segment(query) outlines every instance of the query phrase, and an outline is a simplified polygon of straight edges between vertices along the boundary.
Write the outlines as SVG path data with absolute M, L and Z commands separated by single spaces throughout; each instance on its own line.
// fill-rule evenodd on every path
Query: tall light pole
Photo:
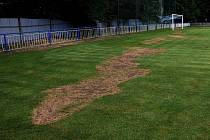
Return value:
M 117 22 L 117 26 L 119 26 L 119 22 L 120 14 L 120 0 L 117 1 L 118 9 Z
M 136 5 L 136 17 L 135 21 L 137 23 L 135 23 L 137 27 L 138 22 L 137 21 L 137 20 L 139 17 L 139 1 L 137 0 L 135 1 Z
M 160 12 L 162 18 L 164 11 L 163 0 L 159 0 L 160 6 Z
M 138 17 L 138 0 L 135 1 L 136 7 L 136 20 Z

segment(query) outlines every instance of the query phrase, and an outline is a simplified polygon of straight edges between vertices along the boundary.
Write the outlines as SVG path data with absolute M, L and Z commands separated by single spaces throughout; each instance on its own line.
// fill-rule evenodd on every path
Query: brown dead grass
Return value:
M 172 38 L 172 40 L 177 39 L 185 39 L 186 38 L 183 34 L 183 32 L 179 29 L 177 29 L 172 35 L 160 37 L 154 38 L 147 40 L 146 40 L 142 43 L 145 45 L 155 45 L 160 44 L 165 41 L 167 40 L 171 40 Z
M 171 38 L 179 39 L 183 39 L 186 38 L 182 35 L 177 35 L 176 34 L 168 36 Z
M 48 95 L 44 101 L 36 108 L 33 111 L 33 117 L 32 122 L 36 125 L 44 125 L 55 122 L 68 116 L 74 113 L 79 111 L 91 102 L 98 98 L 105 96 L 110 95 L 116 94 L 120 92 L 118 85 L 121 83 L 137 77 L 141 77 L 149 74 L 150 70 L 146 69 L 139 69 L 137 63 L 134 62 L 137 57 L 142 57 L 155 54 L 160 53 L 164 51 L 163 49 L 139 49 L 135 48 L 137 49 L 132 49 L 126 52 L 120 57 L 116 57 L 106 62 L 102 65 L 97 67 L 100 76 L 96 78 L 82 81 L 78 84 L 72 85 L 68 85 L 46 91 Z
M 179 39 L 184 39 L 185 37 L 183 34 L 182 30 L 180 29 L 176 29 L 174 33 L 171 35 L 169 35 L 170 38 Z
M 159 38 L 148 39 L 150 40 L 145 40 L 143 43 L 146 45 L 152 45 L 159 44 L 167 39 L 164 37 L 157 37 Z

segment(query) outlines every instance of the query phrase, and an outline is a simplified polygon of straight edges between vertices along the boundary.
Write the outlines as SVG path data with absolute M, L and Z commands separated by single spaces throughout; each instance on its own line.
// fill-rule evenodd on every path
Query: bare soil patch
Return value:
M 177 30 L 171 35 L 170 35 L 163 37 L 151 38 L 153 39 L 145 40 L 143 43 L 146 45 L 156 45 L 162 43 L 164 41 L 172 39 L 182 39 L 186 38 L 183 34 L 181 30 L 179 29 Z
M 186 38 L 182 35 L 174 34 L 175 35 L 170 35 L 169 37 L 177 39 L 181 39 Z
M 125 52 L 122 56 L 116 57 L 112 59 L 97 67 L 98 73 L 99 71 L 99 76 L 95 78 L 81 81 L 79 84 L 72 85 L 68 85 L 53 89 L 47 90 L 48 95 L 44 101 L 36 108 L 33 111 L 33 116 L 32 120 L 33 124 L 38 125 L 44 125 L 55 122 L 68 116 L 80 110 L 91 102 L 98 98 L 105 96 L 110 95 L 116 94 L 120 92 L 118 85 L 121 83 L 137 77 L 141 77 L 146 75 L 150 73 L 150 70 L 146 69 L 139 69 L 137 63 L 134 62 L 137 57 L 142 57 L 157 54 L 165 51 L 162 49 L 140 49 L 135 48 Z
M 145 40 L 143 43 L 146 45 L 152 45 L 159 44 L 167 39 L 164 37 L 157 37 L 159 38 L 148 39 L 150 40 Z

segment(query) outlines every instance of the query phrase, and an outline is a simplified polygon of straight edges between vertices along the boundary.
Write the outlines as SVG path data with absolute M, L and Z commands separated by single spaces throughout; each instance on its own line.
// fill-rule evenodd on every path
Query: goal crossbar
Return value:
M 182 21 L 181 27 L 182 25 L 182 31 L 184 28 L 184 16 L 182 15 L 176 14 L 172 14 L 172 29 L 174 32 L 175 28 L 175 24 L 174 20 L 178 18 L 176 17 L 181 17 Z

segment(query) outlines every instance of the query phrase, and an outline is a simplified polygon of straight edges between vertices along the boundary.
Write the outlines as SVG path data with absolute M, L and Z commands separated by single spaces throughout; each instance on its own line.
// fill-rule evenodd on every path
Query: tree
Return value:
M 25 0 L 0 0 L 0 17 L 14 17 L 37 18 L 50 18 L 61 19 L 69 21 L 74 25 L 77 26 L 91 25 L 90 26 L 94 25 L 96 21 L 109 22 L 118 17 L 118 0 L 59 0 L 54 1 L 50 0 L 35 0 L 31 1 Z M 162 1 L 164 9 L 163 15 L 170 15 L 173 13 L 184 14 L 186 22 L 194 22 L 198 21 L 202 22 L 207 20 L 210 21 L 210 0 L 119 0 L 120 1 L 119 5 L 120 11 L 119 18 L 124 19 L 130 19 L 139 18 L 143 21 L 148 22 L 152 21 L 156 21 L 161 14 L 161 7 L 160 2 Z

